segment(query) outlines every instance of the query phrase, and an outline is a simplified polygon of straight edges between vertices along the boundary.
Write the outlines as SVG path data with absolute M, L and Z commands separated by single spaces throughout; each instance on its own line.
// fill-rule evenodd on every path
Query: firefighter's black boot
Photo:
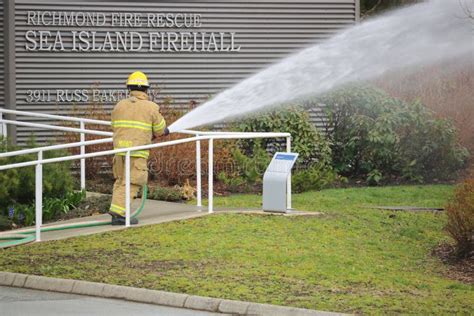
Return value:
M 118 214 L 113 212 L 109 212 L 109 216 L 110 214 L 112 218 L 111 224 L 114 225 L 125 225 L 126 219 L 125 217 L 121 216 Z M 130 223 L 131 225 L 135 225 L 138 224 L 138 219 L 130 217 Z

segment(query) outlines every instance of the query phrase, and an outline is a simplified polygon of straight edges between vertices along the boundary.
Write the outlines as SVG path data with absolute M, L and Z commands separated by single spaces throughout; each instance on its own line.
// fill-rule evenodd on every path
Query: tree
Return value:
M 361 10 L 361 15 L 363 19 L 370 16 L 375 15 L 384 11 L 395 8 L 401 6 L 414 3 L 421 2 L 421 0 L 360 0 Z
M 459 0 L 461 6 L 464 12 L 468 18 L 473 19 L 474 19 L 474 0 Z

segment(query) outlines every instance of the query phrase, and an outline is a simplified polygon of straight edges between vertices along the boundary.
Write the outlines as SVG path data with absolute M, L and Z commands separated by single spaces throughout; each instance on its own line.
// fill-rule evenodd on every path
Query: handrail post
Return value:
M 209 138 L 209 151 L 208 178 L 208 211 L 209 213 L 213 213 L 213 172 L 214 165 L 213 167 L 213 138 Z
M 291 170 L 290 170 L 287 181 L 287 208 L 289 211 L 292 207 L 292 197 L 291 190 L 292 192 L 291 185 Z M 288 153 L 291 152 L 291 136 L 288 136 L 286 139 L 286 150 Z
M 0 112 L 0 121 L 2 121 L 0 131 L 0 136 L 2 136 L 2 138 L 6 138 L 7 136 L 7 128 L 6 123 L 3 122 L 3 114 L 4 113 Z
M 126 221 L 125 225 L 126 227 L 130 227 L 130 206 L 131 202 L 130 189 L 130 182 L 131 178 L 130 173 L 130 167 L 131 163 L 130 162 L 131 158 L 130 157 L 131 152 L 130 150 L 126 152 L 125 161 L 125 209 Z
M 84 157 L 80 161 L 80 184 L 81 190 L 85 190 L 86 186 L 86 177 L 85 170 L 86 166 Z M 80 154 L 83 155 L 85 154 L 85 146 L 84 144 L 85 140 L 85 136 L 84 132 L 80 132 L 80 140 L 81 144 L 80 149 Z M 80 124 L 80 128 L 81 130 L 85 130 L 85 123 L 81 119 Z
M 43 153 L 41 150 L 38 154 L 38 162 L 36 166 L 35 175 L 35 216 L 36 238 L 37 242 L 41 241 L 41 237 L 42 215 L 42 193 L 43 189 L 42 172 L 42 167 Z
M 196 182 L 197 202 L 197 206 L 200 207 L 202 206 L 202 189 L 201 176 L 202 178 L 201 171 L 201 141 L 199 140 L 197 141 L 196 142 Z M 195 135 L 198 136 L 200 135 Z

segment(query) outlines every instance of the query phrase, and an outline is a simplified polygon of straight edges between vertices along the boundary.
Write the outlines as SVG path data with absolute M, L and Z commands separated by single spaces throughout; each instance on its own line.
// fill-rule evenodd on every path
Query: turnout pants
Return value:
M 113 173 L 115 180 L 113 190 L 112 203 L 110 209 L 110 211 L 119 215 L 125 217 L 125 166 L 125 156 L 115 155 L 113 161 Z M 147 182 L 148 177 L 147 160 L 148 159 L 136 157 L 130 157 L 130 198 L 132 199 L 136 197 L 140 187 L 143 187 Z

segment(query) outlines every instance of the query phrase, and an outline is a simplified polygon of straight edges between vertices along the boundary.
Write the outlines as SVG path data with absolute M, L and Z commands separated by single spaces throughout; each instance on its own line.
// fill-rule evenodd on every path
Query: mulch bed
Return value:
M 109 209 L 111 201 L 111 196 L 107 195 L 97 196 L 89 197 L 84 200 L 75 208 L 71 210 L 67 213 L 62 215 L 58 218 L 52 220 L 53 222 L 62 220 L 66 220 L 107 213 Z
M 432 251 L 432 255 L 438 257 L 446 265 L 448 269 L 445 275 L 449 278 L 463 282 L 469 284 L 474 284 L 474 253 L 472 253 L 466 258 L 461 259 L 456 256 L 454 246 L 448 243 L 444 243 L 439 245 Z

